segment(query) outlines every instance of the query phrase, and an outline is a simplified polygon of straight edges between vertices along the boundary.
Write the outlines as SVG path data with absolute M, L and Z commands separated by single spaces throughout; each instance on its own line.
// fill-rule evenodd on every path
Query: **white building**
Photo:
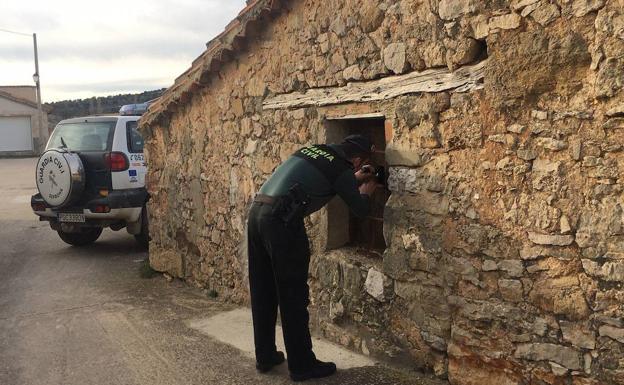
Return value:
M 39 112 L 37 108 L 36 87 L 32 86 L 0 86 L 0 155 L 5 156 L 11 156 L 36 155 L 42 152 L 49 137 L 47 115 L 44 110 L 40 120 L 39 117 Z

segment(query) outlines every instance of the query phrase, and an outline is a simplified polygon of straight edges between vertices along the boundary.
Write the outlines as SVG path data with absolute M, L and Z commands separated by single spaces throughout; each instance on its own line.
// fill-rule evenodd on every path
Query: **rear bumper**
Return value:
M 94 199 L 89 201 L 86 205 L 86 208 L 90 209 L 94 209 L 96 205 L 108 205 L 111 209 L 134 208 L 141 208 L 147 200 L 147 192 L 145 188 L 136 188 L 138 189 L 119 190 L 110 192 L 108 196 Z
M 130 190 L 122 190 L 110 192 L 107 197 L 99 197 L 88 201 L 80 207 L 73 207 L 54 209 L 48 206 L 39 193 L 31 197 L 31 206 L 35 214 L 41 217 L 41 220 L 46 220 L 56 222 L 59 212 L 83 213 L 85 216 L 85 226 L 105 226 L 122 221 L 125 222 L 135 222 L 139 220 L 142 208 L 147 200 L 147 193 L 145 189 L 134 189 Z M 95 212 L 96 206 L 108 206 L 111 210 L 106 213 L 99 213 Z M 44 210 L 39 209 L 35 211 L 35 207 L 45 207 Z

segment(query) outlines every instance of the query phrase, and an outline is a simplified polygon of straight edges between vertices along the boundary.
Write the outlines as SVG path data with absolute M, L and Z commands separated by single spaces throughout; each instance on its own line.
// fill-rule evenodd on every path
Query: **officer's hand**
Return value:
M 377 180 L 372 179 L 360 185 L 359 190 L 360 194 L 372 195 L 377 187 L 378 185 L 376 181 Z
M 355 173 L 355 177 L 358 183 L 364 183 L 374 178 L 374 167 L 369 165 L 365 165 L 359 170 Z

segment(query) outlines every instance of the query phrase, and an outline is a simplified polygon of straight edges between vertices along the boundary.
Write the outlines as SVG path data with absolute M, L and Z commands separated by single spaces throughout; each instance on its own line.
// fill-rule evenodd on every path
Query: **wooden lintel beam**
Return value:
M 354 102 L 364 102 L 384 100 L 403 95 L 418 93 L 431 93 L 447 91 L 464 92 L 481 89 L 483 88 L 484 71 L 487 60 L 473 65 L 462 67 L 452 72 L 447 69 L 433 69 L 396 76 L 393 76 L 371 81 L 351 83 L 342 87 L 334 87 L 310 89 L 303 92 L 296 92 L 278 95 L 266 99 L 263 104 L 263 109 L 281 109 L 333 105 Z

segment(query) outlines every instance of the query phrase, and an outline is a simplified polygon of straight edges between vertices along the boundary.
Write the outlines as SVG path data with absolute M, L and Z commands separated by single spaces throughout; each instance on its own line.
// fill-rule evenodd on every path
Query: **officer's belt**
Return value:
M 270 196 L 262 194 L 257 194 L 254 198 L 254 202 L 267 204 L 271 205 L 275 203 L 276 199 L 275 197 Z

